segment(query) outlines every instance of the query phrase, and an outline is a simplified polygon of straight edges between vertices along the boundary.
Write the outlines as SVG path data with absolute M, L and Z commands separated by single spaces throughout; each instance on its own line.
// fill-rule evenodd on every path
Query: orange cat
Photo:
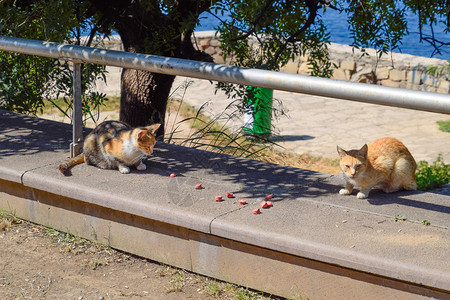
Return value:
M 106 121 L 97 126 L 86 138 L 83 145 L 83 153 L 60 164 L 59 169 L 64 175 L 68 169 L 73 166 L 84 162 L 89 165 L 94 165 L 103 169 L 118 169 L 120 173 L 125 174 L 130 172 L 129 166 L 134 166 L 139 170 L 146 170 L 146 165 L 141 161 L 145 156 L 153 153 L 153 148 L 156 142 L 154 134 L 161 124 L 154 124 L 148 127 L 132 128 L 123 122 L 115 121 Z
M 347 195 L 351 194 L 354 187 L 361 188 L 356 197 L 361 199 L 367 198 L 371 189 L 375 187 L 380 188 L 387 193 L 397 191 L 401 189 L 416 190 L 416 179 L 415 177 L 416 163 L 409 151 L 401 142 L 394 138 L 387 137 L 378 139 L 358 150 L 352 150 L 346 151 L 338 146 L 337 150 L 340 157 L 340 164 L 346 183 L 346 187 L 340 190 L 338 194 Z

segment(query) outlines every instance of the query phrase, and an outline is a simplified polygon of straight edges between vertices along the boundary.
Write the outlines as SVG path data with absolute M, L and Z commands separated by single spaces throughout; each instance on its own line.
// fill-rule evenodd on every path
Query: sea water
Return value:
M 450 46 L 448 45 L 440 48 L 441 53 L 437 53 L 434 51 L 434 47 L 427 42 L 420 40 L 418 21 L 418 17 L 411 12 L 407 14 L 406 20 L 408 24 L 408 30 L 409 34 L 403 37 L 398 49 L 393 50 L 393 52 L 410 54 L 418 56 L 422 56 L 450 60 Z M 330 33 L 330 41 L 335 43 L 342 44 L 351 45 L 352 43 L 350 32 L 348 29 L 348 23 L 342 20 L 346 17 L 345 13 L 341 13 L 335 10 L 328 9 L 325 13 L 321 12 L 324 22 Z M 221 21 L 209 12 L 206 12 L 200 15 L 200 24 L 196 27 L 196 31 L 215 30 Z M 448 43 L 450 39 L 450 34 L 444 32 L 445 26 L 441 23 L 437 23 L 433 28 L 436 39 Z M 424 26 L 422 31 L 423 35 L 431 35 L 430 26 Z M 220 16 L 221 19 L 226 20 L 231 19 L 227 16 Z

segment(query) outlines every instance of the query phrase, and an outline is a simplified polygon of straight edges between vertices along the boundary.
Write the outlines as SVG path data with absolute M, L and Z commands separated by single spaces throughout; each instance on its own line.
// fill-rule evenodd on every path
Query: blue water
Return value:
M 402 40 L 398 50 L 397 48 L 392 52 L 404 53 L 419 56 L 431 57 L 449 60 L 450 58 L 450 46 L 445 46 L 440 48 L 441 54 L 436 53 L 433 55 L 434 48 L 425 41 L 420 42 L 417 16 L 411 13 L 407 17 L 409 35 L 405 36 Z M 345 13 L 340 14 L 338 11 L 328 9 L 325 14 L 326 17 L 323 19 L 330 33 L 330 38 L 331 42 L 348 45 L 352 42 L 348 28 L 347 22 L 343 21 L 346 17 Z M 220 21 L 217 18 L 206 12 L 201 15 L 200 23 L 196 28 L 197 31 L 215 30 Z M 445 27 L 443 24 L 439 24 L 433 27 L 436 39 L 448 42 L 450 39 L 450 34 L 444 32 Z M 429 28 L 424 28 L 423 33 L 429 34 L 430 32 Z

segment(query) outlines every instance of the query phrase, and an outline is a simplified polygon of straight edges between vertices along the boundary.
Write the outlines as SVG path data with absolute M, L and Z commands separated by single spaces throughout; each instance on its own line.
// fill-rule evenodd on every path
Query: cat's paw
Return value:
M 368 195 L 362 192 L 358 192 L 357 197 L 359 199 L 364 199 L 368 197 Z
M 341 189 L 339 192 L 339 194 L 344 195 L 350 195 L 351 193 L 351 191 L 347 189 Z
M 142 161 L 140 164 L 136 166 L 136 169 L 142 171 L 142 170 L 146 170 L 147 168 L 147 167 Z
M 130 168 L 125 166 L 119 166 L 119 170 L 121 174 L 126 174 L 130 173 Z

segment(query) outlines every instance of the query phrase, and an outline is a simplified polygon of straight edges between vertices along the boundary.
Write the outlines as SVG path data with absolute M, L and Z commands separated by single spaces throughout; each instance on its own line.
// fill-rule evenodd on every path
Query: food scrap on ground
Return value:
M 267 201 L 262 201 L 260 204 L 261 208 L 263 208 L 264 209 L 269 207 L 267 203 Z
M 273 205 L 272 201 L 267 201 L 263 200 L 260 204 L 261 208 L 265 209 L 266 208 L 272 207 Z

